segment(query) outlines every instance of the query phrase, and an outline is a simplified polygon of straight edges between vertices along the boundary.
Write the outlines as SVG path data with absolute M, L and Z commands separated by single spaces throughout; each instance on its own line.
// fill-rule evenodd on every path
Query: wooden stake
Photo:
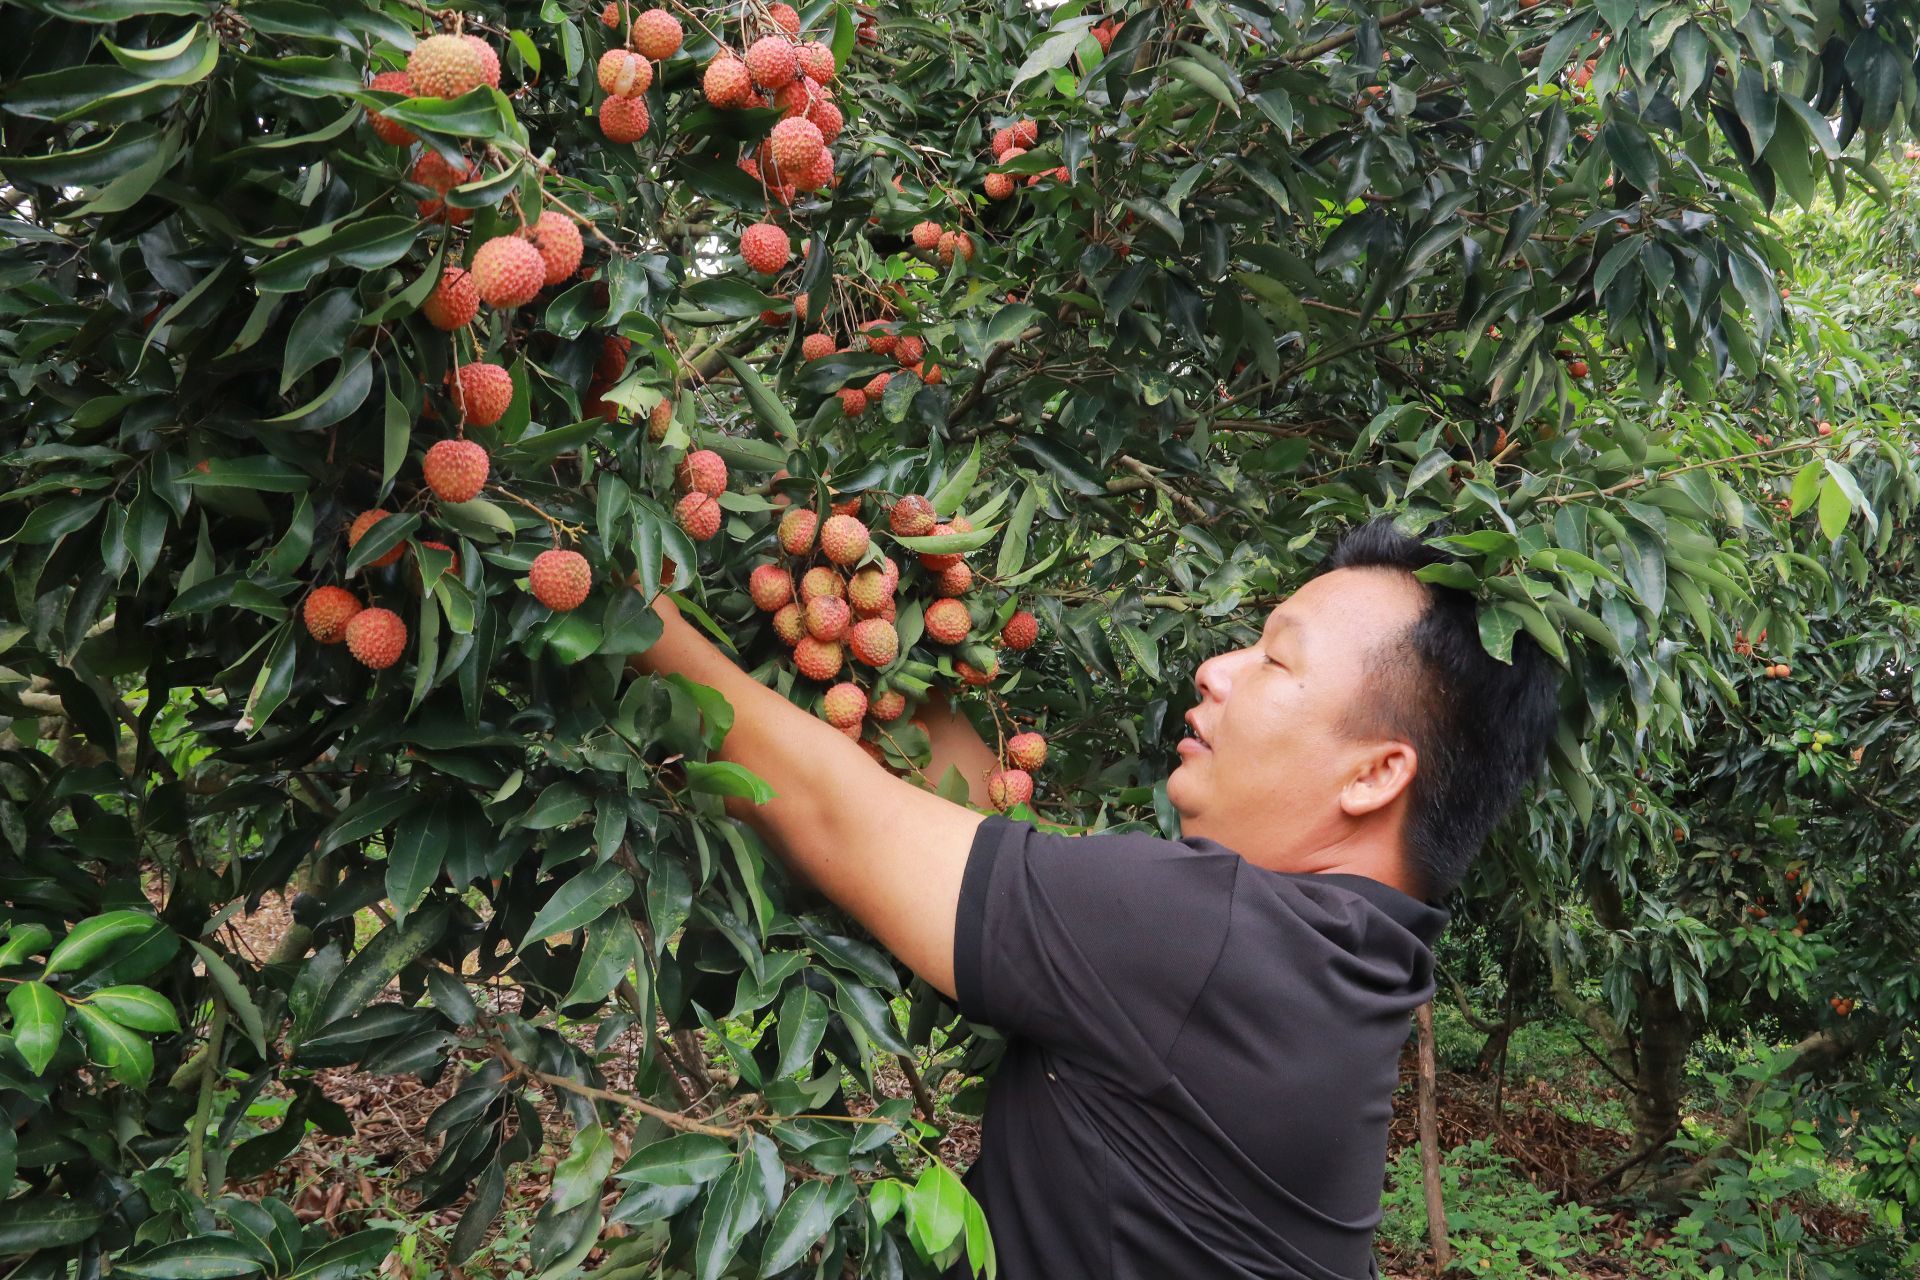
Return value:
M 1435 1275 L 1443 1274 L 1451 1259 L 1442 1194 L 1437 1125 L 1437 1090 L 1432 1005 L 1430 1000 L 1416 1010 L 1417 1036 L 1417 1100 L 1423 1183 Z

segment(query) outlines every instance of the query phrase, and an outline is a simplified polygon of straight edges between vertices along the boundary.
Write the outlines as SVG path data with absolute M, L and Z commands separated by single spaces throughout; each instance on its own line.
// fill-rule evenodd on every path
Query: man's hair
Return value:
M 1422 895 L 1436 902 L 1456 888 L 1488 835 L 1540 769 L 1557 720 L 1559 670 L 1524 632 L 1514 638 L 1511 666 L 1493 658 L 1481 645 L 1474 597 L 1467 592 L 1411 578 L 1425 593 L 1426 605 L 1418 619 L 1398 635 L 1381 637 L 1368 656 L 1369 691 L 1340 727 L 1354 736 L 1394 735 L 1412 744 L 1418 757 L 1404 832 L 1406 862 Z M 1321 571 L 1369 568 L 1412 573 L 1426 566 L 1453 562 L 1455 557 L 1397 529 L 1389 519 L 1378 518 L 1344 535 L 1326 560 Z

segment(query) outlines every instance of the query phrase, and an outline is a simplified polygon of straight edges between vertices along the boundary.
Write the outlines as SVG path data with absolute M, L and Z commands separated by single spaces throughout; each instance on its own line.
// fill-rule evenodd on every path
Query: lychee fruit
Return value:
M 541 251 L 530 241 L 516 236 L 498 236 L 483 243 L 475 253 L 472 262 L 472 274 L 481 299 L 489 305 L 498 308 L 513 308 L 532 301 L 547 282 L 547 267 Z
M 797 53 L 792 42 L 782 36 L 767 36 L 755 41 L 747 50 L 744 61 L 752 81 L 761 88 L 770 91 L 777 90 L 791 82 L 797 73 Z
M 622 97 L 638 97 L 647 92 L 653 80 L 653 66 L 644 56 L 627 49 L 611 49 L 603 54 L 597 66 L 597 77 L 602 88 L 607 94 Z
M 891 557 L 883 554 L 882 559 L 882 569 L 885 576 L 885 584 L 887 593 L 891 595 L 897 590 L 900 574 L 898 566 Z
M 937 643 L 951 645 L 963 643 L 972 627 L 971 617 L 965 604 L 954 598 L 944 598 L 936 601 L 927 608 L 924 615 L 924 628 L 928 637 Z
M 1031 119 L 1022 119 L 1011 127 L 1010 134 L 1013 144 L 1020 147 L 1029 148 L 1037 144 L 1038 136 L 1037 123 Z
M 433 191 L 441 198 L 431 198 L 418 201 L 417 206 L 423 218 L 441 218 L 450 225 L 458 225 L 470 219 L 473 210 L 446 203 L 444 198 L 450 190 L 471 180 L 477 171 L 473 162 L 463 162 L 457 166 L 447 160 L 436 151 L 427 148 L 409 171 L 409 181 Z
M 446 266 L 440 279 L 421 306 L 421 313 L 435 328 L 445 331 L 457 330 L 469 324 L 477 314 L 480 302 L 479 292 L 470 272 L 458 266 Z
M 962 561 L 948 566 L 939 572 L 936 582 L 937 594 L 943 597 L 958 597 L 970 590 L 973 583 L 973 573 L 969 566 Z
M 923 221 L 912 227 L 911 238 L 916 248 L 925 251 L 935 249 L 944 231 L 939 224 L 931 221 Z
M 957 533 L 965 533 L 972 532 L 974 527 L 971 521 L 963 515 L 954 515 L 948 523 L 948 532 Z
M 417 140 L 417 134 L 370 107 L 366 109 L 369 123 L 376 136 L 389 145 L 406 146 Z M 369 86 L 373 90 L 411 97 L 414 93 L 410 78 L 405 71 L 387 71 L 374 76 Z
M 854 658 L 871 667 L 882 668 L 893 662 L 898 653 L 899 636 L 892 622 L 878 618 L 869 618 L 853 624 L 849 633 L 848 644 Z
M 885 392 L 891 380 L 891 374 L 883 372 L 874 376 L 864 387 L 863 391 L 870 404 L 878 402 Z
M 851 515 L 834 515 L 828 519 L 820 529 L 820 543 L 822 551 L 836 564 L 847 566 L 857 563 L 866 552 L 870 543 L 870 534 L 866 524 Z
M 385 509 L 375 508 L 361 513 L 353 520 L 348 531 L 348 545 L 350 550 L 364 537 L 369 530 L 390 514 Z M 368 564 L 369 568 L 385 567 L 397 561 L 403 553 L 404 546 L 398 543 Z
M 792 253 L 789 237 L 783 229 L 771 223 L 761 222 L 748 226 L 741 234 L 739 247 L 742 258 L 751 269 L 762 274 L 774 274 L 785 266 Z
M 896 339 L 885 320 L 876 319 L 863 322 L 857 328 L 859 336 L 865 340 L 867 350 L 875 354 L 886 355 L 892 352 Z
M 850 682 L 843 681 L 830 687 L 822 697 L 822 715 L 829 723 L 842 728 L 859 724 L 866 714 L 868 705 L 867 696 L 859 687 Z
M 663 440 L 667 434 L 674 416 L 674 402 L 670 399 L 665 399 L 655 405 L 648 414 L 650 440 L 658 441 Z
M 777 122 L 769 135 L 770 151 L 776 169 L 785 178 L 794 178 L 810 173 L 825 145 L 824 138 L 818 126 L 803 117 L 793 117 Z
M 336 644 L 343 639 L 346 626 L 355 615 L 362 611 L 364 605 L 350 592 L 337 586 L 323 586 L 315 589 L 307 598 L 303 607 L 304 622 L 312 638 L 324 645 Z
M 971 261 L 974 255 L 974 246 L 970 236 L 966 232 L 950 231 L 942 234 L 936 245 L 937 256 L 943 264 L 950 264 L 957 256 L 964 261 Z
M 801 21 L 800 16 L 795 8 L 781 0 L 777 0 L 768 7 L 768 16 L 775 24 L 788 34 L 796 34 L 800 31 Z
M 446 554 L 450 557 L 451 562 L 445 571 L 457 577 L 460 569 L 460 561 L 458 553 L 449 545 L 438 541 L 422 539 L 419 544 L 422 549 L 430 548 Z M 415 576 L 418 577 L 417 567 Z
M 464 439 L 443 439 L 435 443 L 427 450 L 423 463 L 423 475 L 429 487 L 442 502 L 463 503 L 474 499 L 484 486 L 489 472 L 489 458 L 485 449 L 475 442 Z
M 889 722 L 899 719 L 906 711 L 906 700 L 904 695 L 897 690 L 887 689 L 874 694 L 869 702 L 869 715 L 872 720 L 883 722 Z
M 749 592 L 755 606 L 765 612 L 774 613 L 794 599 L 794 584 L 790 572 L 784 568 L 773 564 L 763 564 L 756 567 L 749 576 Z
M 1014 613 L 1003 627 L 1001 639 L 1007 648 L 1017 651 L 1026 651 L 1036 642 L 1038 635 L 1038 624 L 1036 616 L 1030 612 L 1022 610 Z
M 486 362 L 473 362 L 459 367 L 454 380 L 454 400 L 469 425 L 492 426 L 501 419 L 512 401 L 514 390 L 510 373 L 502 366 Z
M 884 571 L 875 567 L 867 567 L 855 573 L 847 586 L 847 597 L 857 611 L 875 611 L 884 608 L 892 597 L 893 589 L 888 583 Z
M 806 634 L 804 614 L 801 606 L 797 603 L 790 602 L 776 609 L 772 621 L 772 626 L 777 636 L 790 647 L 796 645 Z
M 471 34 L 464 34 L 461 38 L 467 42 L 481 65 L 483 83 L 497 90 L 500 83 L 501 67 L 499 56 L 492 46 L 481 37 Z
M 598 114 L 598 121 L 604 137 L 615 144 L 628 144 L 640 141 L 648 132 L 650 121 L 643 97 L 608 97 L 601 103 Z
M 910 368 L 921 363 L 925 353 L 925 343 L 922 338 L 915 336 L 901 336 L 896 341 L 893 354 L 898 364 L 904 368 Z
M 703 449 L 689 452 L 676 467 L 675 476 L 676 483 L 682 490 L 700 492 L 716 498 L 726 490 L 728 479 L 727 466 L 719 454 L 711 450 Z
M 816 96 L 806 109 L 804 116 L 820 130 L 824 142 L 833 143 L 843 130 L 845 121 L 843 114 L 836 104 L 823 96 Z
M 1001 173 L 988 173 L 984 181 L 984 190 L 988 198 L 996 201 L 1008 199 L 1013 195 L 1015 188 L 1013 178 L 1009 175 Z
M 895 502 L 889 514 L 889 525 L 892 532 L 900 536 L 920 537 L 930 535 L 938 523 L 936 513 L 929 499 L 921 495 L 911 494 L 902 497 Z
M 977 668 L 963 660 L 956 662 L 956 670 L 963 682 L 971 686 L 983 686 L 989 684 L 999 674 L 999 664 L 997 659 L 991 659 L 986 669 Z
M 826 566 L 818 566 L 806 571 L 801 578 L 798 591 L 799 598 L 803 604 L 820 597 L 829 597 L 839 599 L 846 597 L 846 583 L 838 572 Z
M 721 508 L 713 496 L 700 490 L 686 494 L 675 506 L 675 516 L 677 521 L 695 541 L 706 541 L 712 539 L 719 531 L 722 520 Z
M 680 22 L 671 14 L 661 9 L 650 9 L 638 15 L 633 22 L 629 35 L 629 46 L 655 62 L 673 57 L 682 48 L 683 32 Z
M 797 51 L 797 58 L 801 72 L 807 78 L 822 85 L 833 78 L 836 70 L 836 64 L 831 48 L 821 41 L 809 41 L 800 45 Z
M 832 152 L 823 147 L 816 156 L 803 184 L 804 188 L 810 190 L 827 190 L 835 185 L 835 170 Z
M 835 354 L 837 347 L 832 336 L 823 332 L 815 332 L 806 335 L 801 344 L 801 353 L 803 360 L 810 361 Z
M 594 379 L 611 385 L 622 377 L 626 369 L 632 340 L 622 335 L 610 334 L 603 339 L 602 347 L 594 368 Z
M 549 287 L 563 282 L 575 272 L 581 261 L 584 246 L 581 232 L 571 218 L 556 210 L 543 211 L 533 226 L 521 228 L 516 234 L 533 244 L 541 257 L 545 270 L 543 284 Z
M 938 386 L 942 381 L 942 373 L 941 366 L 936 363 L 923 363 L 913 365 L 911 371 L 917 375 L 926 386 Z
M 794 556 L 803 556 L 812 552 L 819 522 L 816 514 L 809 509 L 795 508 L 789 510 L 782 518 L 778 527 L 778 539 L 788 554 Z
M 808 633 L 820 640 L 838 641 L 844 638 L 851 622 L 851 612 L 843 600 L 830 596 L 819 596 L 805 602 L 804 614 Z
M 584 602 L 591 589 L 592 575 L 589 563 L 583 555 L 576 551 L 554 548 L 539 553 L 530 567 L 529 582 L 533 595 L 549 609 L 559 612 L 570 612 Z
M 857 418 L 863 415 L 868 406 L 868 398 L 864 392 L 855 388 L 843 388 L 837 393 L 844 417 Z
M 1030 801 L 1033 793 L 1033 781 L 1030 774 L 1021 769 L 1001 769 L 993 772 L 989 777 L 987 785 L 988 802 L 996 809 L 1005 812 Z
M 961 553 L 945 552 L 922 552 L 919 556 L 922 567 L 933 573 L 939 573 L 954 565 L 959 564 L 963 557 Z M 947 524 L 936 525 L 930 536 L 944 536 L 957 532 L 953 525 Z
M 733 109 L 748 106 L 752 101 L 752 82 L 745 65 L 740 59 L 725 53 L 711 61 L 703 73 L 703 93 L 711 105 L 723 109 Z
M 607 0 L 601 11 L 600 18 L 602 25 L 611 28 L 617 28 L 621 21 L 621 5 L 618 0 Z
M 1013 146 L 1011 128 L 1003 127 L 993 133 L 990 145 L 996 160 L 1004 160 L 1006 152 Z
M 1027 731 L 1017 734 L 1008 740 L 1006 746 L 1007 759 L 1016 767 L 1029 773 L 1040 769 L 1044 764 L 1047 754 L 1047 743 L 1043 736 L 1036 732 Z
M 380 607 L 359 610 L 345 625 L 344 638 L 353 657 L 371 669 L 380 670 L 392 667 L 403 654 L 408 632 L 404 622 L 393 611 Z
M 457 97 L 486 83 L 486 68 L 480 55 L 471 42 L 460 36 L 437 34 L 420 41 L 408 57 L 407 73 L 414 93 L 425 96 L 444 98 Z
M 812 635 L 803 635 L 796 642 L 794 655 L 796 668 L 802 676 L 817 681 L 828 681 L 838 675 L 843 665 L 842 647 L 839 643 L 819 639 Z

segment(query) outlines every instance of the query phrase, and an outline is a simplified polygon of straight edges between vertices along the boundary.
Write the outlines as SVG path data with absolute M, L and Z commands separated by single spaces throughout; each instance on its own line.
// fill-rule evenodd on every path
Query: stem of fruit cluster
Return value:
M 588 532 L 584 526 L 567 523 L 545 512 L 541 507 L 498 485 L 488 485 L 488 491 L 511 500 L 533 512 L 550 525 L 556 544 L 558 546 L 563 533 L 569 541 L 578 541 Z
M 735 1125 L 716 1125 L 697 1120 L 637 1097 L 589 1085 L 533 1067 L 519 1060 L 503 1043 L 489 1037 L 488 1046 L 502 1062 L 510 1076 L 518 1076 L 596 1101 L 622 1106 L 659 1120 L 670 1127 L 680 1131 L 730 1139 L 748 1130 L 755 1119 L 766 1118 L 757 1111 Z
M 1568 494 L 1543 497 L 1538 500 L 1541 505 L 1557 505 L 1588 498 L 1610 496 L 1684 473 L 1705 468 L 1721 466 L 1772 456 L 1818 446 L 1825 440 L 1822 436 L 1809 440 L 1804 440 L 1720 459 L 1711 459 L 1690 463 L 1668 470 L 1631 478 L 1610 486 Z

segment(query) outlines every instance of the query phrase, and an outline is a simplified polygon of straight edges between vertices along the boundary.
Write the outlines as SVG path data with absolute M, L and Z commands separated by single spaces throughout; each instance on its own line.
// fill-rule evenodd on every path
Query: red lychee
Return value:
M 591 567 L 585 557 L 577 551 L 554 548 L 542 552 L 534 559 L 529 572 L 529 584 L 534 596 L 549 609 L 559 612 L 568 612 L 578 607 L 588 596 L 592 583 Z
M 429 487 L 442 502 L 462 503 L 474 499 L 483 488 L 489 472 L 489 458 L 485 449 L 473 441 L 462 439 L 443 439 L 435 443 L 427 450 L 423 463 L 423 475 Z
M 822 551 L 836 564 L 847 566 L 857 563 L 866 552 L 870 543 L 870 534 L 866 525 L 852 515 L 834 515 L 828 519 L 820 529 L 820 543 Z
M 454 380 L 454 400 L 469 425 L 492 426 L 500 420 L 511 403 L 514 391 L 511 375 L 503 366 L 486 362 L 473 362 L 459 367 Z
M 868 700 L 864 692 L 856 685 L 844 681 L 831 686 L 823 696 L 822 715 L 829 723 L 842 728 L 858 724 L 866 715 Z
M 346 626 L 363 608 L 359 599 L 350 592 L 337 586 L 323 586 L 315 589 L 306 599 L 303 609 L 304 622 L 312 638 L 324 645 L 334 644 L 343 640 Z
M 846 588 L 848 601 L 859 611 L 876 611 L 884 608 L 893 595 L 893 588 L 888 582 L 883 570 L 870 566 L 855 573 Z
M 367 111 L 370 127 L 383 142 L 396 146 L 408 146 L 418 139 L 411 130 L 369 107 Z M 373 90 L 411 97 L 414 93 L 410 78 L 405 71 L 387 71 L 374 76 L 369 86 Z
M 936 245 L 936 252 L 939 259 L 943 264 L 950 264 L 957 256 L 964 261 L 971 261 L 975 252 L 973 242 L 967 232 L 949 231 L 942 234 Z
M 650 121 L 643 97 L 608 97 L 601 103 L 598 114 L 599 124 L 604 137 L 615 144 L 628 144 L 640 141 L 648 132 Z
M 884 394 L 891 380 L 891 374 L 883 372 L 874 376 L 865 386 L 863 390 L 870 403 L 877 402 Z
M 1017 734 L 1008 740 L 1006 746 L 1007 760 L 1018 768 L 1029 773 L 1042 768 L 1047 755 L 1047 743 L 1043 736 L 1036 732 L 1027 731 Z
M 801 578 L 798 591 L 799 598 L 803 604 L 820 597 L 846 598 L 846 583 L 838 572 L 826 566 L 817 566 L 806 571 Z
M 1036 616 L 1030 612 L 1024 610 L 1016 612 L 1009 618 L 1002 631 L 1001 638 L 1007 648 L 1017 651 L 1025 651 L 1034 644 L 1038 636 L 1038 624 Z
M 904 695 L 897 690 L 887 689 L 874 694 L 869 703 L 869 715 L 872 720 L 883 722 L 889 722 L 899 719 L 906 711 L 906 700 Z
M 971 686 L 983 686 L 989 684 L 999 673 L 999 664 L 997 659 L 990 659 L 987 669 L 982 670 L 963 660 L 956 662 L 956 669 L 963 682 Z
M 806 634 L 804 615 L 801 606 L 797 603 L 789 602 L 775 611 L 772 621 L 773 628 L 777 636 L 785 643 L 790 646 L 796 645 Z
M 708 541 L 719 532 L 722 520 L 721 508 L 713 496 L 705 492 L 696 491 L 686 494 L 675 506 L 675 516 L 677 521 L 695 541 Z
M 747 50 L 744 61 L 750 76 L 755 84 L 767 91 L 777 90 L 792 81 L 797 73 L 797 53 L 792 42 L 781 36 L 767 36 L 755 41 Z
M 931 221 L 923 221 L 916 224 L 911 230 L 911 238 L 916 248 L 925 251 L 935 249 L 944 230 L 938 224 Z
M 941 570 L 938 575 L 936 583 L 937 593 L 943 597 L 958 597 L 970 590 L 973 583 L 973 576 L 971 568 L 963 562 L 957 562 Z
M 741 234 L 739 247 L 742 258 L 751 269 L 762 274 L 773 274 L 782 269 L 790 258 L 792 251 L 789 237 L 783 229 L 771 223 L 761 222 L 748 226 Z
M 749 576 L 749 592 L 756 607 L 766 612 L 776 612 L 794 598 L 794 584 L 790 572 L 784 568 L 773 564 L 763 564 L 756 567 Z
M 773 128 L 768 140 L 775 167 L 784 180 L 799 178 L 812 170 L 825 145 L 823 134 L 817 126 L 803 117 L 792 117 L 778 122 Z
M 930 535 L 938 523 L 935 511 L 930 501 L 922 495 L 912 494 L 902 497 L 894 503 L 889 515 L 889 527 L 895 535 L 917 537 Z
M 1001 173 L 988 173 L 984 180 L 984 190 L 988 198 L 996 201 L 1008 199 L 1013 195 L 1015 188 L 1013 178 L 1009 175 Z
M 483 243 L 475 253 L 472 262 L 472 274 L 481 299 L 491 306 L 501 308 L 517 307 L 533 300 L 547 281 L 546 264 L 540 250 L 528 240 L 513 236 L 498 236 Z
M 600 15 L 600 20 L 603 25 L 609 28 L 617 28 L 621 22 L 621 5 L 618 0 L 606 0 Z
M 421 306 L 421 314 L 436 328 L 447 332 L 461 328 L 473 321 L 479 308 L 480 297 L 470 272 L 458 266 L 446 266 L 440 279 Z
M 818 517 L 813 511 L 801 508 L 793 508 L 782 517 L 778 527 L 778 540 L 789 555 L 798 556 L 807 555 L 812 551 L 818 526 Z
M 534 245 L 544 264 L 543 285 L 550 286 L 563 282 L 575 272 L 581 261 L 584 246 L 581 232 L 571 218 L 556 210 L 543 211 L 532 227 L 523 226 L 516 234 Z
M 992 135 L 990 146 L 995 158 L 1003 160 L 1007 151 L 1013 146 L 1011 129 L 1003 126 Z
M 409 171 L 409 181 L 433 191 L 440 197 L 417 201 L 420 215 L 427 218 L 440 218 L 452 226 L 464 223 L 471 217 L 472 209 L 448 204 L 444 198 L 451 189 L 472 180 L 478 170 L 473 163 L 464 161 L 458 166 L 448 161 L 436 151 L 427 148 Z
M 898 634 L 892 622 L 878 618 L 870 618 L 855 623 L 850 630 L 848 642 L 850 651 L 855 659 L 871 667 L 882 668 L 893 662 L 898 653 L 899 641 Z
M 805 110 L 805 118 L 814 124 L 820 131 L 824 142 L 831 143 L 835 141 L 844 127 L 845 120 L 843 114 L 836 104 L 823 96 L 815 96 Z
M 350 550 L 377 524 L 391 513 L 383 509 L 375 508 L 361 513 L 353 520 L 348 531 L 348 545 Z M 403 553 L 404 545 L 397 543 L 368 564 L 369 568 L 385 567 L 397 561 Z
M 680 50 L 683 42 L 683 31 L 680 23 L 672 14 L 660 9 L 650 9 L 638 15 L 633 22 L 629 35 L 629 45 L 643 55 L 657 62 L 670 58 Z
M 626 49 L 611 49 L 603 54 L 597 66 L 597 77 L 602 88 L 607 94 L 622 97 L 639 97 L 648 91 L 653 79 L 653 66 L 644 56 Z
M 753 92 L 751 79 L 744 62 L 730 54 L 722 54 L 709 63 L 703 75 L 703 92 L 709 103 L 717 108 L 734 109 L 751 105 Z
M 500 85 L 501 66 L 498 54 L 490 44 L 481 37 L 471 34 L 464 34 L 461 38 L 467 42 L 481 65 L 483 82 L 496 90 Z
M 486 68 L 480 55 L 473 45 L 461 36 L 439 34 L 428 37 L 417 44 L 408 59 L 407 72 L 414 93 L 425 96 L 445 98 L 457 97 L 486 83 Z
M 1001 769 L 989 775 L 987 786 L 988 801 L 993 807 L 1004 812 L 1030 801 L 1033 793 L 1033 782 L 1030 774 L 1021 769 Z
M 851 611 L 843 600 L 830 596 L 818 596 L 806 602 L 803 609 L 808 633 L 820 640 L 837 641 L 844 638 L 851 622 Z
M 622 335 L 611 334 L 604 337 L 601 351 L 594 368 L 594 378 L 598 381 L 608 384 L 618 381 L 625 372 L 632 340 Z
M 937 643 L 952 645 L 962 643 L 971 629 L 971 618 L 966 605 L 957 599 L 943 598 L 928 606 L 924 615 L 924 626 L 927 636 Z
M 836 353 L 837 347 L 835 341 L 831 335 L 821 332 L 807 334 L 801 345 L 801 353 L 803 360 L 809 361 L 823 358 Z
M 868 399 L 863 391 L 853 388 L 844 388 L 837 393 L 842 409 L 843 415 L 849 418 L 857 418 L 864 414 L 868 406 Z
M 895 344 L 893 354 L 898 364 L 905 369 L 922 363 L 925 351 L 925 342 L 921 337 L 907 335 L 899 337 Z
M 797 51 L 797 57 L 800 69 L 804 76 L 817 83 L 823 84 L 833 78 L 836 70 L 836 63 L 830 47 L 819 41 L 809 41 L 800 45 Z
M 726 490 L 728 479 L 727 463 L 713 450 L 702 449 L 689 452 L 676 467 L 676 484 L 684 490 L 701 492 L 716 498 Z
M 963 554 L 955 552 L 922 552 L 918 555 L 922 567 L 934 573 L 939 573 L 961 562 Z M 940 524 L 935 526 L 930 536 L 944 536 L 958 531 L 953 525 Z
M 795 8 L 781 0 L 776 0 L 768 8 L 768 16 L 776 25 L 788 34 L 797 34 L 801 26 L 800 16 Z
M 840 671 L 843 664 L 842 646 L 836 642 L 819 639 L 812 635 L 803 635 L 797 641 L 794 654 L 796 668 L 803 677 L 818 681 L 832 680 Z
M 1023 119 L 1011 126 L 1010 136 L 1014 145 L 1024 148 L 1030 148 L 1036 144 L 1038 139 L 1037 123 L 1031 119 Z
M 344 637 L 349 650 L 356 659 L 369 668 L 379 670 L 393 666 L 403 654 L 408 632 L 404 622 L 392 611 L 378 606 L 361 610 L 346 623 Z

